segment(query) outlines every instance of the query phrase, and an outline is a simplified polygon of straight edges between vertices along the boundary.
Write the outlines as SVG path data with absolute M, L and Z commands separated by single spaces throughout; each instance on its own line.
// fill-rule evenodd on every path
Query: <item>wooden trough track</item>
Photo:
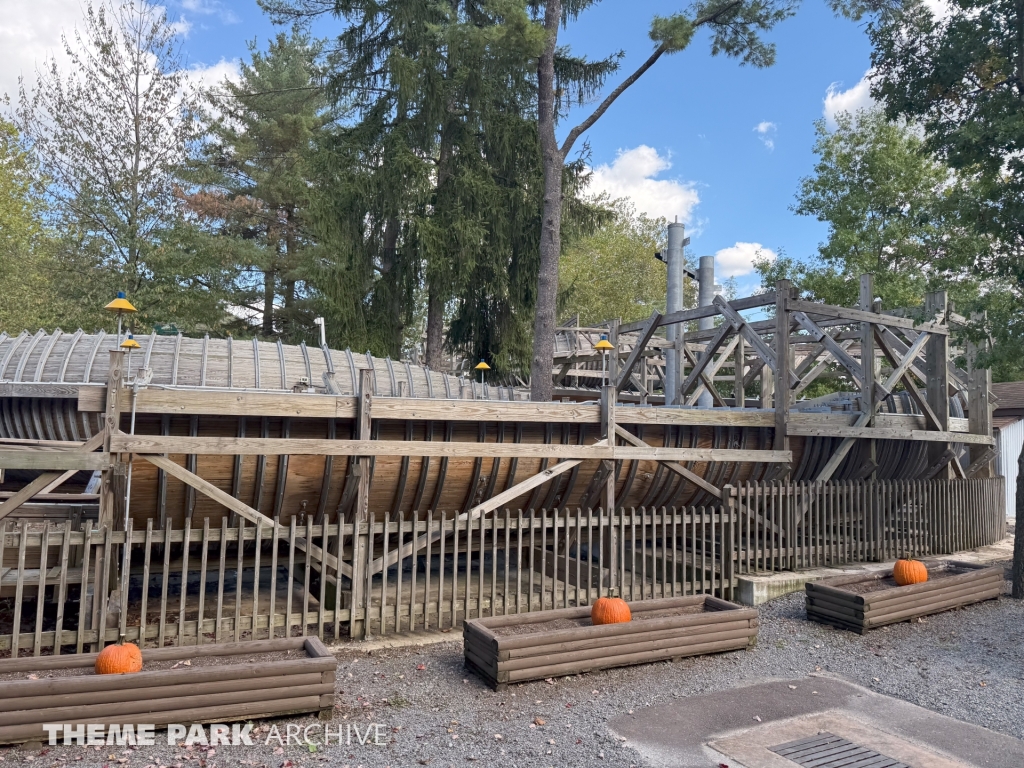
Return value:
M 518 393 L 507 387 L 488 387 L 396 361 L 334 350 L 260 342 L 150 336 L 125 364 L 132 374 L 144 367 L 154 371 L 150 385 L 136 393 L 125 388 L 118 401 L 120 431 L 129 432 L 135 411 L 134 437 L 117 436 L 121 462 L 132 453 L 161 453 L 267 517 L 356 515 L 360 483 L 366 483 L 366 512 L 378 514 L 466 510 L 500 494 L 511 509 L 599 507 L 608 470 L 587 451 L 602 435 L 601 413 L 596 403 L 536 403 L 514 400 Z M 617 506 L 647 507 L 716 504 L 721 486 L 773 477 L 775 417 L 771 411 L 747 409 L 701 410 L 620 407 L 615 410 L 618 450 L 611 481 Z M 56 333 L 0 337 L 0 396 L 0 441 L 0 454 L 13 456 L 5 476 L 10 494 L 39 473 L 28 468 L 48 460 L 32 453 L 58 441 L 72 445 L 96 436 L 102 428 L 110 354 L 117 342 L 112 336 Z M 148 462 L 134 461 L 129 510 L 138 527 L 147 519 L 182 521 L 227 515 L 222 506 Z M 793 412 L 788 420 L 791 479 L 814 480 L 854 423 L 849 416 Z M 918 476 L 929 467 L 927 442 L 910 439 L 878 440 L 878 478 Z M 873 427 L 878 434 L 909 435 L 928 426 L 904 394 L 890 395 Z M 387 454 L 367 458 L 360 469 L 343 441 L 370 438 L 393 445 Z M 55 461 L 54 471 L 81 469 L 64 486 L 81 489 L 101 455 Z M 509 499 L 509 489 L 565 459 L 581 459 L 578 465 Z M 834 479 L 854 478 L 864 465 L 862 451 L 854 450 L 838 465 Z M 365 421 L 357 417 L 359 385 L 368 371 L 370 415 Z M 653 455 L 681 450 L 701 453 L 658 462 Z M 330 387 L 296 393 L 291 387 L 320 380 Z M 626 457 L 629 451 L 644 453 L 649 446 L 651 461 Z M 954 401 L 952 417 L 962 417 Z

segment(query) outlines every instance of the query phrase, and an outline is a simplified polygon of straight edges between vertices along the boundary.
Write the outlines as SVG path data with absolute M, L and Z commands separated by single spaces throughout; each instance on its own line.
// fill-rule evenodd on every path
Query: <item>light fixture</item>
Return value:
M 484 359 L 481 359 L 474 369 L 480 372 L 480 382 L 483 386 L 484 380 L 484 372 L 492 368 L 486 363 Z

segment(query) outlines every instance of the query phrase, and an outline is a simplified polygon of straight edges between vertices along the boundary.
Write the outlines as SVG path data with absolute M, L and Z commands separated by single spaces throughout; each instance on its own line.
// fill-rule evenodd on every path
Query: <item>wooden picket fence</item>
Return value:
M 960 481 L 900 481 L 728 486 L 722 507 L 604 511 L 506 511 L 472 519 L 468 514 L 401 514 L 386 522 L 313 524 L 311 519 L 258 528 L 247 523 L 172 527 L 117 531 L 34 520 L 7 521 L 0 528 L 0 656 L 79 653 L 120 636 L 154 647 L 315 635 L 330 639 L 452 627 L 467 618 L 513 614 L 591 604 L 599 595 L 618 594 L 632 601 L 704 593 L 732 599 L 740 575 L 956 552 L 992 543 L 1004 537 L 1005 521 L 1003 478 Z M 96 591 L 109 599 L 94 601 Z

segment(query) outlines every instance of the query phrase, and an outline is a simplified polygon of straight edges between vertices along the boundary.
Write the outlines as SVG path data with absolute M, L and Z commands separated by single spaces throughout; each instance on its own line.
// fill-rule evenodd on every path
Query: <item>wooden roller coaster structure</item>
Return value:
M 615 349 L 606 358 L 593 348 L 593 329 L 561 328 L 555 368 L 556 402 L 530 402 L 525 387 L 485 385 L 412 364 L 330 349 L 241 340 L 158 336 L 139 339 L 142 348 L 126 354 L 113 335 L 60 332 L 0 336 L 0 522 L 44 510 L 43 516 L 60 518 L 63 509 L 94 505 L 97 525 L 120 530 L 130 519 L 135 529 L 208 518 L 215 528 L 223 516 L 268 526 L 289 518 L 357 522 L 441 510 L 470 520 L 502 510 L 718 505 L 725 486 L 783 478 L 795 481 L 992 477 L 992 447 L 990 373 L 973 366 L 974 348 L 966 349 L 967 371 L 956 367 L 950 347 L 950 326 L 959 320 L 941 292 L 927 295 L 922 320 L 902 311 L 882 312 L 866 275 L 856 309 L 799 300 L 786 280 L 769 293 L 714 304 L 605 328 Z M 680 391 L 665 394 L 665 347 L 671 342 L 681 352 Z M 849 381 L 848 390 L 806 400 L 804 391 L 823 374 Z M 687 325 L 709 316 L 720 322 L 713 330 L 693 331 Z M 671 324 L 685 330 L 674 343 L 658 335 Z M 714 408 L 694 407 L 702 391 L 711 394 Z

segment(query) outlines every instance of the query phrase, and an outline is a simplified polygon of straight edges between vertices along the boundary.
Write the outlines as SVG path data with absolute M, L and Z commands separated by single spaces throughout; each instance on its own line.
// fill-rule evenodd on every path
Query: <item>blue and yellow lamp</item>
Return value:
M 118 291 L 116 298 L 105 306 L 106 311 L 117 313 L 117 321 L 118 325 L 117 334 L 118 345 L 121 346 L 122 319 L 125 313 L 134 313 L 138 311 L 127 299 L 124 291 Z
M 490 370 L 491 368 L 482 358 L 479 363 L 475 366 L 474 370 L 479 371 L 480 375 L 480 382 L 483 386 L 484 380 L 484 372 Z
M 603 372 L 606 374 L 604 378 L 607 378 L 608 364 L 608 355 L 609 351 L 614 349 L 614 346 L 609 342 L 606 334 L 602 334 L 599 341 L 595 345 L 595 349 L 600 350 L 603 354 Z

